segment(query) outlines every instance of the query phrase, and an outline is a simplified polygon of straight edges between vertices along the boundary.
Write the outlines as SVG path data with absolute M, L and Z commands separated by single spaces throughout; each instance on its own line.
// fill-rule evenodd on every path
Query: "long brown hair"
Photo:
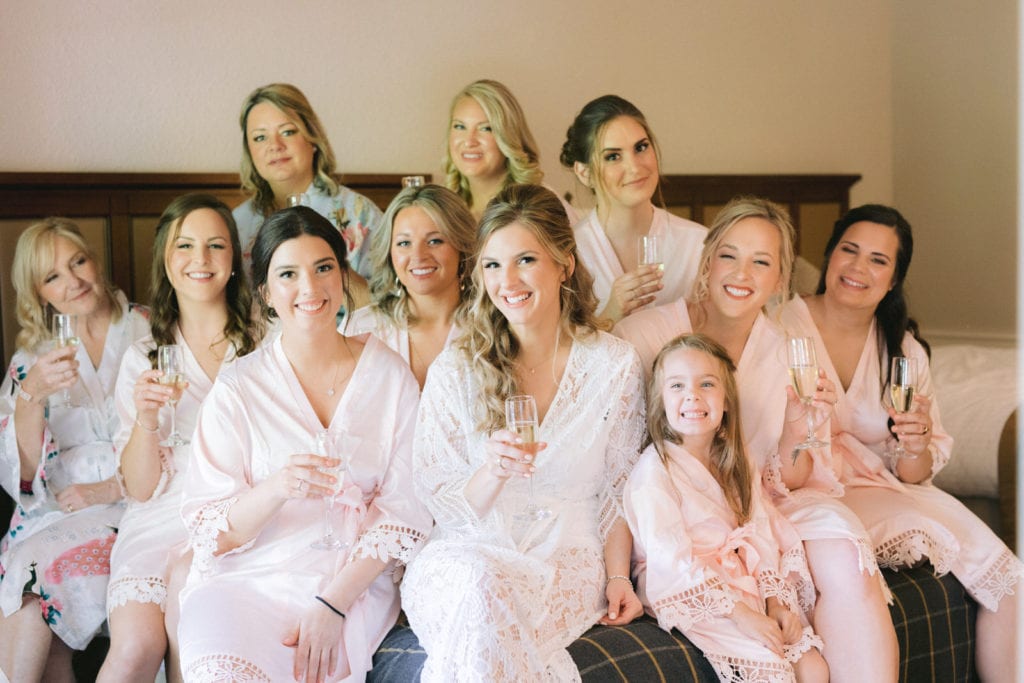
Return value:
M 718 361 L 725 391 L 725 409 L 720 427 L 716 433 L 711 446 L 710 472 L 722 488 L 739 524 L 745 524 L 750 518 L 754 483 L 751 467 L 746 455 L 742 438 L 738 387 L 734 376 L 735 367 L 724 348 L 707 336 L 700 334 L 686 334 L 669 341 L 659 352 L 653 364 L 653 372 L 648 385 L 648 416 L 647 420 L 649 436 L 663 463 L 668 464 L 668 457 L 664 445 L 665 441 L 685 446 L 683 438 L 669 424 L 662 395 L 665 358 L 679 349 L 691 349 L 704 353 Z

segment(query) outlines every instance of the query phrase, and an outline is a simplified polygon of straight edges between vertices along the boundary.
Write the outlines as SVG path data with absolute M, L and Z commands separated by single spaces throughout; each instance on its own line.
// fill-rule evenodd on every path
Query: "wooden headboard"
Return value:
M 213 194 L 233 208 L 244 200 L 237 173 L 26 173 L 1 172 L 0 177 L 0 302 L 2 309 L 0 351 L 6 369 L 16 333 L 13 287 L 9 276 L 16 238 L 29 224 L 44 217 L 58 215 L 75 219 L 99 255 L 112 279 L 133 301 L 146 302 L 153 233 L 158 217 L 174 197 L 197 190 Z M 717 211 L 734 196 L 745 194 L 767 197 L 788 207 L 798 232 L 798 252 L 815 263 L 834 222 L 849 206 L 849 188 L 860 179 L 860 175 L 663 175 L 663 198 L 669 211 L 708 225 Z M 339 181 L 374 200 L 383 209 L 401 188 L 401 177 L 415 173 L 393 174 L 344 174 Z
M 0 349 L 5 369 L 14 350 L 13 342 L 17 331 L 15 319 L 15 298 L 10 276 L 14 247 L 21 232 L 33 222 L 48 216 L 65 216 L 75 220 L 102 260 L 111 279 L 133 301 L 146 302 L 153 233 L 160 214 L 175 197 L 190 192 L 205 192 L 216 196 L 233 208 L 244 201 L 238 175 L 230 173 L 20 173 L 2 172 L 0 176 L 0 303 L 2 307 Z M 430 174 L 408 173 L 404 174 L 346 174 L 337 178 L 345 185 L 373 200 L 383 209 L 400 190 L 403 175 L 423 175 L 429 180 Z

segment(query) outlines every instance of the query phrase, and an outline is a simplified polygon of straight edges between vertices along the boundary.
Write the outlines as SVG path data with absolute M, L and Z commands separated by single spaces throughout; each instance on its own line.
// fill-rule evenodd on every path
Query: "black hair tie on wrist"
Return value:
M 318 595 L 314 598 L 321 603 L 329 609 L 334 613 L 342 618 L 347 618 L 345 614 L 336 608 L 321 596 Z

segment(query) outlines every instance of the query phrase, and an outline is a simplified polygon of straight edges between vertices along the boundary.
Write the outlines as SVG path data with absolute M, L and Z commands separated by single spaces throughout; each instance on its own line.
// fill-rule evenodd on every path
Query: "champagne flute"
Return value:
M 182 437 L 178 431 L 176 423 L 176 406 L 180 398 L 185 385 L 184 357 L 182 347 L 178 345 L 163 345 L 158 348 L 158 368 L 163 374 L 159 379 L 159 383 L 173 387 L 174 391 L 168 402 L 171 406 L 171 434 L 159 444 L 170 447 L 188 445 L 190 441 Z
M 425 178 L 421 175 L 416 175 L 412 176 L 404 176 L 402 179 L 402 184 L 403 188 L 407 188 L 414 187 L 414 188 L 423 187 L 425 183 Z
M 305 193 L 289 194 L 287 200 L 287 207 L 305 206 L 309 206 L 309 201 L 308 197 Z
M 334 535 L 333 522 L 333 512 L 336 495 L 341 491 L 344 472 L 340 458 L 339 463 L 333 467 L 320 467 L 319 471 L 334 476 L 335 480 L 331 495 L 325 497 L 324 535 L 310 545 L 313 549 L 322 550 L 335 550 L 347 548 L 349 544 Z M 326 457 L 331 457 L 331 450 L 328 445 L 330 435 L 328 430 L 321 430 L 316 433 L 314 450 L 315 454 Z
M 52 333 L 57 348 L 76 347 L 76 352 L 80 342 L 76 327 L 76 319 L 73 315 L 57 313 L 52 317 Z M 70 389 L 64 388 L 55 402 L 51 400 L 51 407 L 72 407 Z
M 649 234 L 639 237 L 637 242 L 638 252 L 638 263 L 641 265 L 653 265 L 658 266 L 659 270 L 664 271 L 664 264 L 662 250 L 662 243 L 659 235 Z
M 532 455 L 535 461 L 537 450 L 536 434 L 538 427 L 538 421 L 536 404 L 534 398 L 529 395 L 520 395 L 507 398 L 505 402 L 505 409 L 507 429 L 521 438 L 522 443 L 515 445 L 521 450 Z M 535 501 L 533 477 L 531 476 L 529 482 L 529 503 L 526 508 L 514 517 L 519 520 L 538 520 L 548 518 L 552 513 L 550 509 L 537 505 Z
M 801 401 L 805 406 L 807 425 L 807 436 L 805 441 L 795 446 L 795 450 L 800 450 L 827 446 L 828 442 L 819 440 L 814 432 L 817 426 L 813 405 L 813 398 L 817 389 L 818 377 L 818 367 L 816 359 L 814 341 L 812 337 L 791 337 L 787 339 L 788 362 L 792 383 Z
M 914 359 L 899 356 L 891 358 L 891 369 L 889 382 L 888 403 L 897 413 L 906 413 L 911 410 L 915 393 L 917 374 Z M 913 459 L 919 457 L 915 454 L 908 453 L 897 436 L 893 455 L 897 458 Z

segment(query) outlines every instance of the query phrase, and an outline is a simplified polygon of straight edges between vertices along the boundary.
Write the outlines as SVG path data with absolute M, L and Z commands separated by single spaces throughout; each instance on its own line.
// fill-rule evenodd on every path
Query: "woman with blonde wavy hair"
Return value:
M 542 187 L 516 184 L 502 190 L 485 211 L 474 256 L 472 302 L 464 334 L 437 358 L 424 386 L 414 458 L 418 494 L 435 516 L 436 526 L 423 551 L 411 562 L 402 587 L 404 609 L 427 654 L 423 680 L 535 680 L 546 674 L 562 680 L 578 675 L 566 647 L 595 623 L 626 624 L 642 612 L 628 575 L 632 542 L 621 514 L 621 489 L 638 454 L 643 430 L 643 404 L 640 369 L 635 353 L 624 343 L 596 328 L 591 276 L 579 260 L 567 215 L 555 195 Z M 532 395 L 538 410 L 537 444 L 528 446 L 506 427 L 504 400 L 515 395 Z M 553 514 L 526 514 L 530 501 Z
M 793 524 L 804 543 L 815 586 L 805 586 L 802 597 L 804 609 L 813 609 L 813 626 L 825 643 L 824 653 L 834 680 L 895 681 L 898 655 L 896 636 L 886 604 L 888 591 L 878 569 L 867 532 L 852 511 L 838 500 L 843 490 L 838 478 L 839 464 L 828 449 L 796 449 L 806 437 L 806 410 L 820 413 L 818 432 L 827 439 L 830 422 L 827 417 L 836 401 L 835 385 L 820 372 L 812 409 L 801 403 L 789 382 L 785 332 L 773 319 L 779 319 L 777 306 L 789 300 L 794 254 L 794 231 L 786 209 L 763 198 L 739 197 L 725 206 L 714 220 L 700 256 L 697 279 L 690 298 L 636 313 L 620 322 L 615 332 L 635 345 L 647 367 L 664 343 L 683 333 L 703 333 L 725 348 L 737 368 L 746 452 L 760 472 L 777 508 Z
M 354 312 L 343 328 L 350 335 L 371 331 L 407 361 L 422 388 L 430 365 L 441 350 L 457 335 L 465 316 L 470 290 L 470 258 L 476 240 L 476 225 L 464 202 L 452 191 L 436 185 L 405 188 L 391 203 L 374 235 L 371 256 L 373 271 L 370 281 L 372 304 Z
M 335 156 L 324 127 L 305 95 L 296 86 L 285 83 L 273 83 L 254 89 L 244 101 L 239 119 L 243 139 L 240 175 L 243 189 L 251 197 L 232 212 L 239 231 L 246 271 L 251 269 L 251 252 L 257 233 L 267 216 L 279 209 L 289 206 L 289 198 L 313 209 L 329 220 L 345 239 L 351 267 L 350 288 L 358 305 L 369 302 L 364 278 L 370 277 L 370 236 L 380 220 L 381 212 L 373 201 L 336 182 Z
M 481 79 L 469 84 L 455 95 L 450 108 L 447 147 L 443 165 L 446 186 L 460 195 L 466 202 L 474 218 L 479 220 L 489 202 L 502 189 L 511 184 L 542 184 L 544 174 L 540 167 L 538 148 L 519 103 L 509 89 L 501 83 L 490 79 Z M 571 205 L 562 201 L 571 223 L 578 217 Z
M 70 680 L 72 650 L 84 650 L 106 619 L 105 599 L 110 570 L 109 555 L 123 509 L 121 489 L 115 477 L 117 462 L 112 440 L 119 420 L 112 399 L 122 357 L 134 341 L 150 333 L 145 313 L 134 307 L 109 283 L 77 226 L 65 218 L 49 218 L 24 230 L 14 251 L 13 280 L 17 296 L 18 346 L 0 389 L 0 484 L 15 501 L 15 511 L 0 550 L 0 669 L 10 680 Z M 56 348 L 50 340 L 50 324 L 56 312 L 75 316 L 78 343 Z M 48 399 L 67 389 L 70 400 L 57 402 Z

